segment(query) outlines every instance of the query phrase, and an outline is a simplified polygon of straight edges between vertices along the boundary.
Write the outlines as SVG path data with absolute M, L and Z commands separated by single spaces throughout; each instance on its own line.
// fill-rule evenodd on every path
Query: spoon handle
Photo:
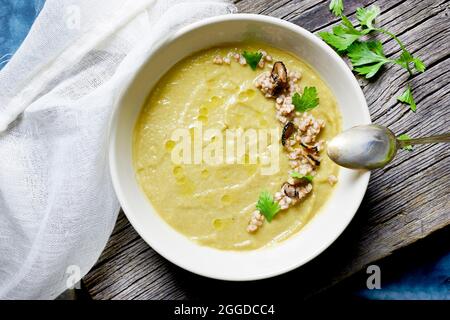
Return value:
M 427 144 L 429 143 L 450 142 L 450 133 L 446 133 L 446 134 L 437 135 L 428 137 L 416 138 L 404 140 L 400 140 L 396 139 L 401 148 L 402 147 L 409 145 Z

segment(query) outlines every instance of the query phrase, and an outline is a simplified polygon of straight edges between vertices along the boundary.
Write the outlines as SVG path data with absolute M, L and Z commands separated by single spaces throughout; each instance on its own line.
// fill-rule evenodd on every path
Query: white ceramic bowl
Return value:
M 170 227 L 156 212 L 138 185 L 132 163 L 132 133 L 137 118 L 145 99 L 159 78 L 181 59 L 199 50 L 226 43 L 250 40 L 263 42 L 286 51 L 293 53 L 313 66 L 330 88 L 337 99 L 343 118 L 343 129 L 356 125 L 371 123 L 365 98 L 354 76 L 340 57 L 316 36 L 300 27 L 285 21 L 261 15 L 237 14 L 210 18 L 186 27 L 171 35 L 154 49 L 143 66 L 139 69 L 131 83 L 118 100 L 115 113 L 111 124 L 109 153 L 111 174 L 117 196 L 127 217 L 135 229 L 149 245 L 161 255 L 177 265 L 192 272 L 212 278 L 228 280 L 254 280 L 274 276 L 291 270 L 304 264 L 322 252 L 342 233 L 353 217 L 358 208 L 366 190 L 370 173 L 340 169 L 339 181 L 331 197 L 319 213 L 299 232 L 287 240 L 271 247 L 242 252 L 222 251 L 196 244 Z

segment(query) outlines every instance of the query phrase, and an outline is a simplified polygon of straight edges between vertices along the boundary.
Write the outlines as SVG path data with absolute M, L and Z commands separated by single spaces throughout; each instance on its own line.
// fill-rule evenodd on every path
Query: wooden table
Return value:
M 450 154 L 448 145 L 440 144 L 419 147 L 412 152 L 401 151 L 395 162 L 381 170 L 374 171 L 363 203 L 351 224 L 337 241 L 320 256 L 301 268 L 276 278 L 248 283 L 232 283 L 207 279 L 187 272 L 170 263 L 153 251 L 139 236 L 121 212 L 114 231 L 105 250 L 96 265 L 83 280 L 93 299 L 213 299 L 231 295 L 235 297 L 267 297 L 267 287 L 281 299 L 285 287 L 294 283 L 300 299 L 328 288 L 377 261 L 450 224 Z M 353 19 L 356 7 L 375 3 L 381 7 L 382 12 L 377 24 L 397 34 L 411 52 L 421 57 L 427 66 L 427 71 L 412 78 L 418 108 L 416 113 L 412 113 L 407 106 L 398 103 L 395 98 L 405 89 L 406 73 L 397 66 L 390 66 L 373 82 L 359 78 L 369 106 L 373 122 L 388 126 L 397 134 L 406 133 L 412 136 L 429 135 L 449 130 L 450 118 L 450 18 L 449 1 L 443 0 L 373 0 L 353 1 L 345 0 L 345 13 Z M 313 32 L 328 29 L 338 20 L 329 13 L 327 1 L 306 0 L 302 1 L 235 0 L 240 12 L 264 14 L 288 20 Z M 398 55 L 399 49 L 395 42 L 384 37 L 379 37 L 385 44 L 387 56 Z

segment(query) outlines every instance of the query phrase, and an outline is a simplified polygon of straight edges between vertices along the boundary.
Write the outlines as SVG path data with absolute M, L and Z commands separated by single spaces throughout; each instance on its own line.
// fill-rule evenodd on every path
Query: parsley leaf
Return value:
M 328 44 L 332 47 L 339 51 L 345 51 L 353 43 L 357 40 L 364 35 L 368 33 L 367 31 L 361 31 L 354 28 L 350 21 L 344 16 L 342 16 L 342 24 L 336 26 L 332 28 L 332 33 L 328 32 L 318 32 L 319 36 Z
M 246 61 L 249 66 L 255 71 L 263 55 L 261 52 L 250 52 L 244 51 L 243 54 L 242 54 Z
M 367 78 L 373 77 L 380 69 L 383 65 L 392 61 L 385 56 L 381 42 L 377 40 L 378 41 L 357 42 L 351 45 L 348 49 L 348 55 L 354 67 L 354 70 Z
M 260 194 L 256 207 L 260 212 L 262 214 L 263 214 L 268 222 L 271 222 L 274 217 L 280 210 L 281 209 L 278 203 L 274 201 L 273 197 L 272 196 L 269 192 L 265 191 L 264 191 Z
M 344 15 L 341 16 L 342 21 L 341 21 L 344 26 L 348 28 L 351 32 L 358 33 L 362 35 L 363 33 L 355 28 L 349 19 Z
M 342 13 L 344 9 L 344 7 L 343 0 L 331 0 L 329 6 L 330 11 L 336 16 L 340 16 Z
M 411 110 L 414 112 L 416 111 L 416 104 L 414 99 L 412 93 L 410 85 L 408 85 L 407 88 L 404 93 L 397 98 L 397 100 L 401 102 L 409 105 Z
M 395 62 L 404 68 L 407 69 L 409 65 L 412 61 L 413 57 L 412 56 L 409 52 L 403 50 L 399 58 L 395 60 Z
M 369 8 L 357 8 L 356 12 L 356 16 L 362 27 L 372 30 L 376 29 L 373 27 L 373 23 L 375 19 L 380 13 L 380 9 L 377 5 L 373 5 Z
M 385 29 L 374 26 L 375 20 L 380 15 L 380 8 L 373 4 L 370 8 L 356 8 L 356 17 L 360 25 L 358 28 L 354 27 L 351 21 L 344 15 L 340 12 L 341 23 L 333 28 L 331 32 L 319 32 L 318 35 L 329 45 L 341 54 L 346 54 L 350 59 L 354 67 L 354 71 L 367 78 L 373 78 L 386 63 L 396 63 L 405 69 L 411 77 L 414 70 L 420 73 L 425 71 L 426 67 L 422 60 L 412 55 L 406 48 L 400 39 L 393 33 Z M 399 46 L 401 50 L 400 56 L 396 59 L 390 59 L 385 56 L 382 45 L 380 41 L 362 41 L 361 38 L 366 35 L 374 32 L 386 35 L 393 39 Z M 402 102 L 409 104 L 412 111 L 416 111 L 416 105 L 412 96 L 411 89 L 410 88 L 397 99 Z M 339 11 L 344 1 L 331 0 L 329 6 L 331 10 L 335 9 Z
M 317 92 L 316 87 L 305 87 L 302 95 L 300 97 L 300 94 L 296 92 L 292 97 L 292 102 L 295 106 L 295 110 L 299 112 L 305 112 L 316 107 L 319 103 L 319 99 L 317 95 Z
M 426 67 L 422 60 L 421 60 L 418 58 L 413 58 L 413 59 L 412 63 L 413 61 L 416 70 L 421 73 L 425 71 Z
M 410 69 L 410 64 L 412 63 L 417 71 L 421 73 L 425 71 L 425 66 L 423 62 L 418 58 L 412 56 L 410 52 L 403 50 L 399 58 L 394 61 L 396 63 L 408 70 Z
M 406 134 L 403 134 L 399 136 L 398 135 L 397 140 L 402 141 L 406 140 L 410 140 L 411 138 L 410 136 Z M 401 147 L 403 148 L 402 149 L 409 151 L 413 151 L 413 149 L 412 145 L 405 145 Z
M 313 176 L 309 175 L 302 175 L 299 173 L 294 171 L 292 172 L 291 173 L 291 177 L 299 179 L 304 179 L 308 181 L 308 182 L 312 182 L 313 178 Z

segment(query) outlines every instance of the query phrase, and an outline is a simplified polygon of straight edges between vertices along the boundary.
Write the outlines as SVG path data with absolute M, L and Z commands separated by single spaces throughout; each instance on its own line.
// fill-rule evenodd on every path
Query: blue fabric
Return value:
M 35 18 L 43 7 L 45 0 L 0 0 L 0 69 L 6 64 L 25 38 Z
M 362 285 L 354 290 L 353 294 L 368 299 L 450 299 L 450 253 L 438 256 L 437 258 L 424 257 L 418 252 L 417 257 L 407 259 L 409 268 L 397 267 L 402 268 L 402 272 L 397 276 L 385 283 L 383 281 L 381 290 L 372 290 L 364 289 Z M 45 0 L 0 0 L 0 69 L 5 65 L 17 49 L 26 36 L 35 18 L 43 7 Z
M 372 290 L 364 289 L 359 291 L 358 294 L 362 298 L 383 300 L 390 299 L 398 299 L 407 300 L 411 299 L 418 300 L 450 300 L 450 253 L 438 256 L 430 261 L 421 259 L 421 255 L 426 248 L 417 251 L 417 257 L 407 259 L 404 264 L 412 265 L 398 276 L 391 279 L 386 283 L 382 283 L 382 288 L 379 290 Z M 383 274 L 383 268 L 380 273 Z

